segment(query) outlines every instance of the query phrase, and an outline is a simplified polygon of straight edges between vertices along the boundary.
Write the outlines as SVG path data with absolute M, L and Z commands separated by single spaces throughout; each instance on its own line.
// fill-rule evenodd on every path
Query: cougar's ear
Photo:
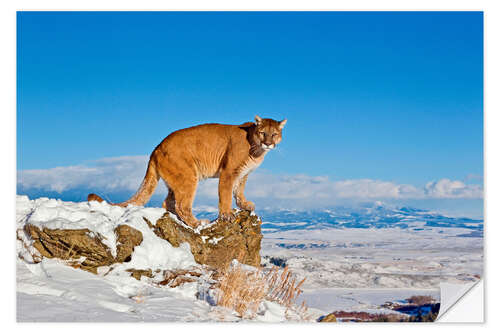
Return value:
M 257 115 L 255 117 L 255 122 L 258 126 L 259 125 L 262 123 L 262 118 Z
M 283 128 L 285 125 L 287 121 L 287 119 L 285 119 L 280 122 L 279 123 L 279 128 L 282 129 L 283 129 Z

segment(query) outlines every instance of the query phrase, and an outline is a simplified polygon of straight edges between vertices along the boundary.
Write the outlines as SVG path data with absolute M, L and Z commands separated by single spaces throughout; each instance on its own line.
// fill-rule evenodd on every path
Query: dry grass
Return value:
M 296 284 L 296 278 L 291 276 L 294 275 L 288 270 L 288 266 L 286 266 L 281 273 L 281 275 L 277 267 L 273 267 L 265 276 L 266 284 L 268 288 L 267 295 L 267 299 L 277 302 L 282 305 L 286 306 L 288 308 L 295 304 L 295 301 L 302 291 L 300 288 L 305 281 L 305 278 Z
M 266 295 L 267 291 L 266 281 L 262 277 L 261 270 L 251 271 L 244 270 L 241 265 L 229 266 L 225 271 L 223 271 L 219 279 L 219 288 L 217 296 L 217 305 L 229 308 L 234 310 L 242 317 L 253 317 L 257 311 L 260 304 Z
M 251 318 L 255 316 L 262 301 L 268 300 L 282 304 L 287 310 L 294 310 L 300 317 L 305 319 L 307 308 L 304 302 L 298 308 L 295 304 L 297 298 L 303 290 L 300 289 L 306 278 L 297 283 L 296 279 L 286 266 L 281 272 L 276 267 L 265 273 L 261 268 L 254 270 L 245 270 L 243 266 L 238 264 L 226 268 L 219 277 L 219 286 L 217 296 L 217 305 L 232 309 L 238 313 L 241 317 Z

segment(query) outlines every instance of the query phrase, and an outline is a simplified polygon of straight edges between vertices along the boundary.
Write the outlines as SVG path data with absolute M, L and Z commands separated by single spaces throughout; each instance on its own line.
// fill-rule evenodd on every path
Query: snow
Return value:
M 66 266 L 55 260 L 44 259 L 40 264 L 28 264 L 18 261 L 17 266 L 17 321 L 40 321 L 59 322 L 90 321 L 95 322 L 104 321 L 125 322 L 148 321 L 210 321 L 210 306 L 205 302 L 196 299 L 192 290 L 183 291 L 167 288 L 155 288 L 142 281 L 137 281 L 132 278 L 102 277 Z M 130 296 L 139 296 L 134 299 Z
M 440 282 L 459 283 L 466 283 L 477 280 L 476 275 L 482 276 L 483 260 L 483 247 L 482 238 L 474 237 L 459 237 L 465 230 L 461 228 L 442 228 L 434 227 L 427 230 L 417 231 L 399 228 L 344 228 L 290 230 L 265 233 L 262 242 L 261 255 L 271 258 L 278 258 L 286 263 L 292 271 L 307 278 L 304 289 L 337 288 L 392 288 L 439 289 Z
M 207 241 L 210 243 L 215 245 L 219 243 L 218 242 L 224 238 L 223 236 L 219 237 L 216 237 L 209 240 Z
M 44 198 L 32 200 L 25 196 L 17 196 L 16 219 L 19 240 L 17 244 L 17 321 L 26 321 L 70 322 L 78 321 L 116 321 L 125 322 L 148 321 L 242 321 L 242 319 L 227 309 L 215 306 L 209 296 L 210 292 L 202 282 L 185 283 L 175 288 L 161 287 L 154 285 L 144 277 L 139 281 L 131 277 L 128 268 L 162 270 L 188 269 L 199 265 L 195 262 L 188 243 L 183 243 L 177 249 L 166 241 L 156 236 L 148 226 L 143 217 L 153 223 L 165 213 L 163 209 L 130 206 L 125 208 L 110 205 L 106 203 L 88 202 L 76 203 Z M 73 229 L 87 228 L 92 232 L 101 234 L 106 244 L 116 253 L 116 240 L 114 229 L 121 224 L 126 224 L 140 231 L 143 235 L 143 242 L 135 248 L 130 261 L 108 267 L 99 267 L 97 275 L 68 266 L 61 260 L 44 258 L 40 263 L 36 263 L 32 256 L 36 250 L 28 249 L 31 242 L 21 230 L 26 223 L 48 228 Z M 284 321 L 283 314 L 285 310 L 280 306 L 266 301 L 253 321 Z M 221 240 L 217 238 L 213 242 Z
M 155 223 L 165 212 L 163 209 L 132 206 L 125 208 L 110 205 L 105 202 L 100 203 L 95 201 L 76 203 L 44 198 L 30 200 L 25 196 L 17 196 L 17 229 L 28 223 L 42 228 L 59 229 L 82 229 L 87 228 L 92 232 L 100 234 L 104 237 L 103 243 L 111 249 L 112 254 L 116 256 L 116 236 L 113 230 L 120 224 L 128 225 L 140 231 L 143 236 L 143 242 L 135 248 L 130 261 L 119 266 L 125 269 L 129 268 L 142 269 L 177 269 L 188 268 L 196 264 L 187 243 L 182 244 L 178 249 L 156 236 L 146 223 L 143 217 Z
M 348 309 L 348 311 L 373 313 L 402 314 L 388 309 L 382 309 L 379 307 L 387 301 L 391 301 L 404 300 L 414 295 L 431 296 L 436 300 L 440 300 L 440 289 L 410 289 L 388 288 L 374 289 L 362 288 L 358 289 L 354 288 L 329 288 L 327 289 L 319 289 L 306 292 L 298 297 L 300 301 L 304 300 L 310 306 L 322 310 L 326 313 L 336 311 L 340 311 Z
M 104 277 L 80 270 L 74 269 L 55 260 L 44 259 L 40 264 L 30 264 L 17 260 L 17 321 L 22 322 L 139 322 L 182 322 L 249 321 L 278 322 L 285 321 L 285 308 L 275 303 L 264 301 L 255 318 L 243 320 L 227 309 L 211 305 L 210 303 L 197 297 L 198 286 L 194 283 L 188 283 L 176 288 L 157 288 L 144 281 L 138 281 L 129 277 L 108 276 Z
M 267 301 L 262 303 L 255 318 L 243 320 L 227 309 L 215 306 L 209 290 L 200 282 L 187 283 L 175 288 L 159 287 L 144 278 L 140 282 L 131 277 L 127 268 L 161 270 L 188 269 L 198 265 L 194 260 L 187 242 L 176 248 L 154 234 L 142 217 L 154 224 L 164 213 L 164 209 L 130 206 L 125 208 L 97 202 L 68 202 L 45 198 L 31 200 L 26 196 L 17 196 L 16 214 L 17 232 L 17 321 L 103 321 L 135 322 L 140 321 L 180 321 L 184 322 L 243 321 L 280 322 L 295 319 L 281 305 Z M 324 222 L 314 224 L 314 215 L 306 219 L 263 223 L 262 263 L 271 268 L 273 261 L 285 263 L 296 276 L 298 281 L 306 277 L 298 303 L 305 301 L 313 318 L 338 310 L 389 313 L 394 312 L 380 307 L 387 301 L 395 302 L 415 295 L 429 295 L 440 301 L 440 283 L 465 284 L 477 281 L 483 270 L 482 224 L 450 220 L 448 225 L 442 223 L 442 217 L 409 210 L 390 228 L 390 223 L 374 215 L 366 216 L 373 227 L 364 227 L 359 220 L 355 227 L 342 227 L 342 219 L 336 220 L 335 228 L 325 217 Z M 40 227 L 75 229 L 86 228 L 105 237 L 103 242 L 116 254 L 116 244 L 114 229 L 122 223 L 141 231 L 144 241 L 135 248 L 130 262 L 99 268 L 97 275 L 70 267 L 56 259 L 44 259 L 36 265 L 33 257 L 36 251 L 30 246 L 31 241 L 22 230 L 26 222 Z M 383 211 L 387 219 L 392 219 L 394 214 Z M 220 238 L 203 240 L 216 244 Z M 205 224 L 194 230 L 198 232 L 209 225 Z

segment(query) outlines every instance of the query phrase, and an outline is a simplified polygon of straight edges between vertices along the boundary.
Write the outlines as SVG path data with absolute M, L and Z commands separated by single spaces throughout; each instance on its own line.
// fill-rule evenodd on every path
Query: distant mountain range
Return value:
M 282 209 L 276 210 L 268 209 L 260 210 L 256 212 L 263 220 L 263 229 L 271 230 L 286 230 L 320 228 L 411 228 L 415 230 L 428 227 L 463 228 L 471 230 L 469 237 L 482 237 L 483 227 L 483 220 L 464 218 L 448 217 L 434 212 L 407 207 L 397 208 L 390 208 L 382 206 L 373 206 L 371 207 L 334 207 L 326 209 L 310 210 L 298 210 Z M 202 210 L 195 211 L 198 218 L 214 219 L 217 215 L 215 209 Z

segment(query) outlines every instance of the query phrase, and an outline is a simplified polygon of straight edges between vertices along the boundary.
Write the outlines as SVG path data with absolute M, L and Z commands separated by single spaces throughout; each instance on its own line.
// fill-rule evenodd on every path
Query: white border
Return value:
M 128 0 L 118 1 L 97 0 L 77 1 L 47 0 L 43 2 L 31 0 L 3 1 L 0 13 L 0 32 L 4 46 L 1 58 L 2 117 L 0 134 L 2 141 L 2 188 L 1 195 L 3 223 L 13 226 L 15 205 L 14 196 L 15 190 L 16 158 L 15 143 L 16 139 L 15 120 L 16 109 L 15 92 L 16 57 L 15 52 L 15 10 L 22 10 L 378 10 L 485 10 L 485 16 L 485 162 L 485 231 L 485 256 L 498 253 L 498 242 L 494 238 L 498 233 L 499 214 L 495 207 L 499 197 L 498 184 L 500 166 L 498 162 L 498 119 L 499 106 L 498 99 L 500 83 L 498 79 L 498 60 L 500 56 L 498 49 L 500 19 L 496 1 L 459 1 L 432 0 L 410 1 L 387 0 L 369 1 L 329 1 L 323 0 L 293 1 L 253 0 L 237 1 L 222 0 L 200 1 L 156 1 L 150 0 L 132 1 Z M 46 330 L 55 331 L 68 329 L 68 324 L 49 325 L 15 324 L 15 293 L 14 264 L 7 266 L 12 270 L 1 275 L 7 300 L 2 301 L 2 317 L 17 330 Z M 331 326 L 314 325 L 314 330 L 351 329 L 395 329 L 422 329 L 422 325 L 407 325 L 403 328 L 398 324 Z M 486 287 L 488 294 L 486 301 L 497 302 L 498 290 L 497 283 L 493 275 L 497 270 L 494 263 L 491 268 L 485 259 Z M 256 329 L 254 325 L 195 325 L 190 328 L 203 330 L 210 329 L 221 331 L 239 329 Z M 2 234 L 3 255 L 8 257 L 14 247 L 13 228 L 8 228 Z M 489 318 L 488 306 L 486 306 L 486 324 L 473 329 L 493 327 L 494 318 Z M 471 330 L 471 326 L 445 325 L 454 330 Z M 90 329 L 86 324 L 72 325 L 72 329 Z M 134 330 L 138 328 L 130 325 L 121 325 L 120 330 Z M 104 329 L 112 329 L 108 324 L 91 325 Z M 273 329 L 274 325 L 259 325 L 259 329 Z M 170 323 L 168 329 L 187 329 Z M 427 325 L 425 329 L 440 329 L 439 325 Z M 288 325 L 287 329 L 293 328 Z

